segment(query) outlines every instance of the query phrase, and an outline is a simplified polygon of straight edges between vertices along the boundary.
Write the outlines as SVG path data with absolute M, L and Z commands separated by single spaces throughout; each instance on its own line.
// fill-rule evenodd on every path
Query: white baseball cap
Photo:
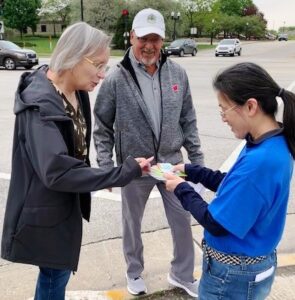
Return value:
M 136 35 L 136 36 L 141 37 L 153 33 L 165 38 L 165 24 L 164 19 L 162 15 L 159 11 L 149 8 L 142 10 L 138 12 L 134 18 L 132 26 L 132 30 L 134 30 Z

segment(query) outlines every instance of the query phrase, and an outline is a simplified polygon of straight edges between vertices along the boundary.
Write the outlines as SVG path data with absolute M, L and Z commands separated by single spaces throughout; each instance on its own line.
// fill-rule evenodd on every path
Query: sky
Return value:
M 295 0 L 253 0 L 253 2 L 264 15 L 265 18 L 268 22 L 267 26 L 269 30 L 270 29 L 278 30 L 279 27 L 288 26 L 295 26 Z

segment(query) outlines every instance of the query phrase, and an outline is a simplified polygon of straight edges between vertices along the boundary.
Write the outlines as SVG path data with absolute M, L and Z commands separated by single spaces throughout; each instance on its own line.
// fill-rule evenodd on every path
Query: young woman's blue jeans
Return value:
M 34 300 L 65 300 L 65 294 L 66 286 L 69 280 L 71 274 L 71 270 L 61 270 L 46 268 L 40 268 L 39 277 L 38 277 L 35 294 Z
M 199 287 L 199 300 L 263 300 L 269 295 L 274 279 L 277 263 L 276 252 L 266 257 L 263 261 L 253 264 L 246 265 L 243 262 L 239 265 L 233 265 L 221 263 L 212 258 L 211 257 L 208 262 L 203 257 L 203 271 Z

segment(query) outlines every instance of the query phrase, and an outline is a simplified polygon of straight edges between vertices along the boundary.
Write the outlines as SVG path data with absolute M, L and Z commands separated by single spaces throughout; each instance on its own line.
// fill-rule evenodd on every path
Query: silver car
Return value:
M 239 57 L 241 54 L 242 48 L 239 39 L 224 39 L 220 41 L 215 50 L 215 56 L 224 55 L 234 56 L 236 53 Z
M 283 33 L 282 33 L 278 35 L 278 41 L 288 41 L 288 35 Z

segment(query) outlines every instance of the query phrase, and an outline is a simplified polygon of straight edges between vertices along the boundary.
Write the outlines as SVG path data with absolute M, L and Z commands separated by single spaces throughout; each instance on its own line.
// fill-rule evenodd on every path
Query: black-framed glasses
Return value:
M 90 59 L 86 57 L 84 57 L 84 61 L 85 60 L 89 63 L 93 65 L 96 69 L 97 72 L 100 73 L 106 73 L 109 69 L 110 67 L 107 65 L 106 64 L 96 63 Z

